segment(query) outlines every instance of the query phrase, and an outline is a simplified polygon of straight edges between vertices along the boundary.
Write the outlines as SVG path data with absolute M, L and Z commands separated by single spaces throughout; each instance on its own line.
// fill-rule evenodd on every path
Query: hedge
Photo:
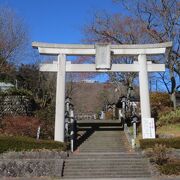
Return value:
M 16 137 L 4 136 L 0 136 L 0 153 L 6 152 L 9 151 L 29 151 L 34 150 L 47 149 L 51 150 L 55 149 L 59 151 L 65 151 L 67 147 L 67 145 L 65 143 L 53 141 L 51 140 L 37 140 L 32 138 L 26 137 Z
M 171 175 L 180 175 L 180 162 L 176 162 L 172 163 L 168 163 L 161 166 L 159 166 L 159 170 L 160 170 L 162 174 Z
M 166 138 L 150 139 L 141 139 L 140 142 L 140 147 L 143 149 L 152 148 L 156 145 L 154 144 L 160 144 L 164 145 L 169 148 L 171 148 L 180 149 L 180 137 L 175 137 L 177 138 Z

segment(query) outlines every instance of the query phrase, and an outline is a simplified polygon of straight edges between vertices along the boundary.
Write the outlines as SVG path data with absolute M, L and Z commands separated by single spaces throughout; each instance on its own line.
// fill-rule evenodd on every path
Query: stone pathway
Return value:
M 139 177 L 147 178 L 151 177 L 151 173 L 150 173 L 148 161 L 141 156 L 141 154 L 133 152 L 129 145 L 125 135 L 121 128 L 105 127 L 107 128 L 98 128 L 90 129 L 86 140 L 82 143 L 81 143 L 76 152 L 70 155 L 68 159 L 65 160 L 63 175 L 64 178 L 75 179 L 79 179 L 107 178 L 109 179 L 114 178 L 141 178 Z

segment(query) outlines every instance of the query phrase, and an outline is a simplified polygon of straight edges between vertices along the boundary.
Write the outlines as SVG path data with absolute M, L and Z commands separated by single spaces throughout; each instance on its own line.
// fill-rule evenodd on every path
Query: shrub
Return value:
M 32 97 L 32 92 L 25 89 L 17 89 L 13 87 L 14 88 L 11 88 L 5 91 L 0 91 L 0 95 L 3 96 L 16 95 L 23 96 L 27 96 Z
M 164 111 L 168 111 L 172 110 L 172 104 L 169 94 L 165 93 L 155 92 L 156 93 L 152 93 L 150 94 L 151 108 L 151 113 L 153 117 L 157 120 L 158 118 L 159 113 L 163 111 L 164 113 Z
M 113 113 L 110 111 L 109 111 L 105 113 L 105 116 L 106 120 L 110 120 L 113 119 Z
M 40 109 L 35 112 L 35 117 L 36 117 L 41 120 L 43 120 L 44 123 L 45 121 L 45 124 L 49 124 L 53 125 L 54 124 L 55 116 L 55 105 L 50 105 L 46 107 Z
M 51 150 L 55 149 L 60 151 L 64 151 L 67 148 L 65 143 L 52 141 L 48 140 L 36 140 L 32 138 L 26 137 L 18 137 L 12 136 L 14 137 L 6 136 L 0 136 L 0 153 L 6 152 L 9 151 L 27 151 L 36 150 L 47 149 Z
M 138 142 L 140 142 L 140 147 L 143 149 L 152 148 L 156 145 L 154 144 L 160 144 L 164 145 L 168 148 L 173 148 L 180 149 L 180 137 L 175 137 L 177 138 L 170 138 L 164 139 L 166 138 L 152 139 L 142 139 Z
M 151 93 L 150 96 L 151 104 L 152 106 L 156 106 L 157 108 L 161 109 L 161 107 L 166 107 L 164 106 L 170 107 L 172 106 L 172 102 L 171 102 L 169 94 L 165 93 L 157 92 L 153 93 Z
M 161 126 L 171 124 L 180 123 L 180 109 L 175 109 L 177 110 L 164 112 L 159 114 L 158 123 L 157 121 L 157 126 Z
M 163 164 L 167 163 L 168 158 L 169 159 L 167 154 L 169 150 L 167 149 L 165 145 L 159 144 L 154 144 L 156 145 L 152 148 L 151 153 L 150 157 L 151 155 L 151 160 L 157 164 L 159 165 L 163 165 Z
M 14 116 L 16 117 L 11 116 L 7 116 L 5 117 L 4 117 L 1 124 L 2 128 L 2 132 L 5 134 L 17 136 L 23 136 L 36 137 L 37 130 L 39 125 L 41 124 L 39 120 L 39 119 L 33 117 L 23 116 Z
M 51 105 L 48 106 L 48 107 L 41 109 L 35 112 L 35 117 L 41 120 L 42 123 L 43 121 L 43 124 L 41 130 L 41 137 L 45 139 L 53 139 L 54 135 L 54 131 L 55 115 L 55 106 Z
M 168 162 L 168 163 L 161 166 L 159 166 L 159 169 L 161 173 L 168 175 L 180 175 L 180 162 L 176 161 L 178 162 Z
M 40 137 L 42 139 L 50 139 L 48 140 L 52 139 L 50 140 L 54 139 L 54 126 L 46 124 L 44 124 L 41 126 Z

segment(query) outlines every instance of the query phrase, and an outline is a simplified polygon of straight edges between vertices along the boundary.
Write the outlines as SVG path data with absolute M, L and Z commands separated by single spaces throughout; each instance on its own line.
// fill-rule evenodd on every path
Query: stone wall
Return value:
M 16 96 L 10 95 L 8 96 L 0 96 L 0 117 L 1 117 L 5 115 L 31 115 L 34 108 L 34 104 L 32 100 L 26 96 Z
M 46 152 L 17 152 L 5 153 L 1 155 L 0 156 L 0 177 L 35 177 L 46 176 L 61 177 L 62 175 L 64 160 L 67 156 L 67 153 L 63 152 L 44 151 Z

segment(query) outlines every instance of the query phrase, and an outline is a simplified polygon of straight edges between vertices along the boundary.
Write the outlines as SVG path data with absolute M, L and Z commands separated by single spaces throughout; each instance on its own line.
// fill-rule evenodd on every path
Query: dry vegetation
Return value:
M 115 92 L 115 88 L 113 84 L 114 83 L 90 83 L 81 82 L 77 83 L 73 83 L 73 87 L 72 100 L 75 107 L 75 111 L 80 112 L 86 113 L 91 112 L 96 113 L 100 111 L 109 103 L 116 103 L 118 100 L 120 96 L 125 95 L 125 87 L 122 86 L 120 92 Z

